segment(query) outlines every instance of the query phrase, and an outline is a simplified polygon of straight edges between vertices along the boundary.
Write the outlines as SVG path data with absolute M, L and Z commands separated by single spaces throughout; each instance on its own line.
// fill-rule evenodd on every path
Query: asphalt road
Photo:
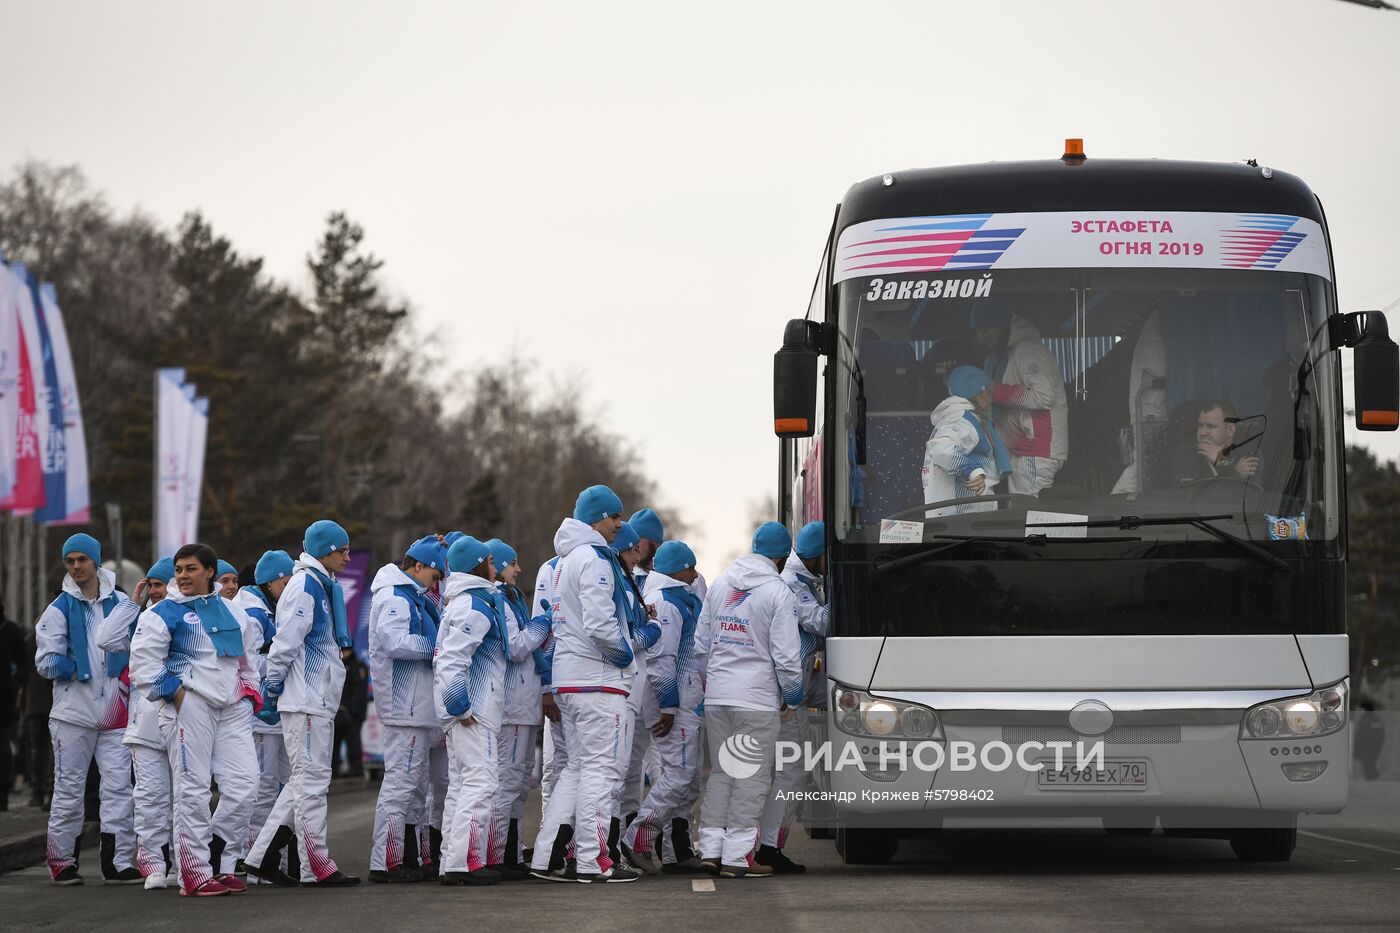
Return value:
M 894 866 L 856 869 L 842 864 L 831 844 L 796 831 L 787 851 L 810 867 L 807 876 L 692 884 L 692 878 L 649 878 L 633 884 L 586 886 L 526 882 L 487 888 L 446 888 L 436 885 L 371 885 L 326 892 L 255 887 L 242 896 L 200 900 L 181 898 L 172 891 L 147 892 L 138 887 L 53 887 L 42 865 L 0 877 L 0 930 L 130 929 L 208 933 L 225 930 L 342 931 L 430 929 L 655 933 L 700 929 L 709 931 L 868 930 L 1000 930 L 1221 929 L 1320 930 L 1400 928 L 1400 821 L 1385 796 L 1331 821 L 1307 823 L 1293 860 L 1285 864 L 1241 864 L 1224 842 L 1163 837 L 1113 838 L 1089 829 L 1033 833 L 947 830 L 940 837 L 904 841 Z M 331 850 L 345 871 L 366 875 L 374 793 L 355 787 L 331 798 Z

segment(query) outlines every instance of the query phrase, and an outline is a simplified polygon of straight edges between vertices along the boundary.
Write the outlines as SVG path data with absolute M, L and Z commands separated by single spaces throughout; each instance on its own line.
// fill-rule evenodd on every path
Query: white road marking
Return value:
M 1400 856 L 1400 850 L 1387 848 L 1367 843 L 1353 841 L 1304 830 L 1298 830 L 1299 835 L 1337 843 L 1370 849 L 1392 855 Z
M 705 879 L 694 879 L 691 884 L 692 892 L 697 893 L 713 893 L 715 890 L 715 885 L 713 880 Z

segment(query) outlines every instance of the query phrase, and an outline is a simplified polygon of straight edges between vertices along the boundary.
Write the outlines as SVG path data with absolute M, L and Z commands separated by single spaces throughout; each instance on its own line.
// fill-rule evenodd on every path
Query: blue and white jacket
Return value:
M 699 673 L 694 666 L 694 644 L 696 627 L 701 609 L 701 600 L 692 593 L 690 587 L 663 573 L 653 570 L 647 577 L 646 601 L 655 608 L 661 631 L 660 637 L 647 651 L 647 673 L 648 691 L 655 696 L 657 708 L 661 714 L 675 714 L 681 709 L 692 711 L 703 701 L 703 689 Z
M 507 639 L 504 613 L 496 606 L 499 595 L 490 581 L 471 574 L 455 572 L 448 576 L 444 593 L 446 606 L 439 631 L 433 667 L 435 706 L 444 728 L 470 715 L 487 728 L 495 731 L 502 725 L 507 657 Z
M 42 676 L 54 682 L 50 719 L 84 728 L 102 730 L 124 729 L 128 721 L 128 686 L 125 674 L 126 660 L 122 653 L 104 651 L 99 645 L 99 628 L 108 619 L 117 630 L 126 630 L 140 610 L 130 599 L 115 590 L 115 576 L 112 572 L 98 568 L 99 592 L 96 599 L 88 600 L 69 575 L 64 577 L 62 594 L 44 610 L 36 624 L 36 670 Z M 81 608 L 85 624 L 80 640 L 70 632 L 69 608 Z M 87 679 L 79 679 L 84 668 L 88 673 Z
M 261 628 L 259 651 L 252 659 L 259 685 L 265 680 L 267 667 L 267 653 L 276 632 L 276 606 L 268 602 L 259 586 L 253 585 L 240 587 L 232 601 L 244 610 Z M 260 718 L 254 718 L 253 729 L 254 734 L 273 735 L 282 735 L 281 722 L 269 723 Z
M 635 716 L 640 717 L 642 725 L 648 728 L 656 722 L 660 713 L 656 693 L 649 687 L 648 674 L 649 667 L 648 652 L 661 639 L 662 629 L 659 621 L 650 619 L 641 589 L 632 590 L 637 578 L 633 576 L 626 595 L 631 615 L 629 622 L 635 669 L 629 689 L 629 708 Z
M 438 724 L 433 687 L 433 659 L 439 625 L 437 608 L 426 594 L 426 589 L 415 581 L 396 564 L 389 563 L 377 572 L 371 584 L 372 601 L 369 628 L 369 664 L 378 718 L 383 725 L 409 727 L 430 727 Z
M 531 614 L 518 590 L 510 591 L 502 581 L 495 585 L 505 601 L 508 663 L 506 667 L 503 721 L 504 725 L 539 725 L 543 719 L 541 696 L 542 677 L 537 668 L 534 653 L 549 635 L 549 616 L 542 613 Z
M 268 653 L 264 684 L 276 697 L 278 712 L 297 712 L 333 718 L 338 710 L 345 677 L 345 669 L 336 640 L 330 598 L 308 568 L 330 575 L 315 557 L 303 552 L 296 563 L 293 575 L 279 598 L 276 616 L 276 633 Z
M 557 600 L 557 586 L 560 573 L 561 558 L 556 556 L 541 566 L 537 574 L 533 603 L 529 610 L 537 617 L 543 616 L 548 628 L 548 633 L 540 648 L 534 652 L 535 666 L 541 682 L 541 693 L 552 693 L 552 668 L 555 643 L 555 631 L 554 610 Z
M 829 610 L 821 597 L 820 580 L 809 570 L 794 550 L 786 561 L 781 577 L 797 599 L 799 631 L 805 699 L 807 705 L 826 708 L 825 674 L 814 674 L 814 659 L 829 631 Z
M 128 698 L 128 721 L 122 741 L 127 746 L 139 745 L 162 751 L 167 749 L 158 724 L 158 707 L 143 695 L 140 690 L 130 691 Z M 140 613 L 121 614 L 113 613 L 103 620 L 98 629 L 98 646 L 110 654 L 129 655 L 131 641 Z M 173 579 L 166 584 L 173 590 L 174 584 Z
M 554 652 L 551 675 L 554 692 L 609 692 L 627 695 L 637 669 L 626 610 L 626 591 L 617 591 L 615 563 L 606 556 L 607 542 L 595 529 L 570 516 L 564 519 L 554 539 L 555 552 L 561 555 L 553 613 Z
M 135 688 L 153 702 L 171 702 L 181 687 L 200 696 L 211 708 L 222 709 L 247 698 L 252 706 L 261 706 L 255 658 L 262 644 L 262 626 L 232 601 L 224 598 L 216 591 L 210 594 L 188 597 L 175 590 L 141 614 L 131 641 L 131 675 Z M 229 629 L 229 641 L 241 652 L 231 656 L 220 652 L 197 612 L 201 604 L 223 605 L 227 620 L 236 630 Z
M 695 643 L 696 665 L 704 680 L 706 705 L 718 705 L 758 711 L 800 706 L 803 701 L 803 690 L 797 601 L 779 574 L 775 561 L 750 553 L 737 559 L 710 588 L 702 609 Z

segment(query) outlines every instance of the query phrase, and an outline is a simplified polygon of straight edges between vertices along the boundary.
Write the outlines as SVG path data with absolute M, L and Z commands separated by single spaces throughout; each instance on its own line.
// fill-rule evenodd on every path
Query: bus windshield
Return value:
M 1329 282 L 1317 274 L 1263 268 L 983 268 L 888 272 L 845 276 L 836 287 L 841 358 L 834 368 L 835 437 L 845 439 L 846 456 L 836 456 L 836 535 L 851 542 L 933 540 L 939 535 L 1017 535 L 1029 512 L 1036 522 L 1072 523 L 1086 516 L 1096 525 L 1078 537 L 1124 534 L 1101 523 L 1119 517 L 1212 516 L 1233 535 L 1296 554 L 1300 542 L 1336 542 L 1340 524 L 1337 374 L 1332 357 L 1310 342 L 1332 310 Z M 1154 524 L 1131 532 L 1138 539 L 1220 543 L 1200 522 Z M 1300 386 L 1298 375 L 1306 359 L 1316 363 Z M 893 522 L 921 523 L 924 537 L 908 537 L 912 526 Z

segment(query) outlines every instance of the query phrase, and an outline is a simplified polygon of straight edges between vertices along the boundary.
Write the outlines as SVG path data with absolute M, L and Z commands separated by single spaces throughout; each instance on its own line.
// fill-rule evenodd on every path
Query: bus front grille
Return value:
M 1109 745 L 1162 745 L 1179 744 L 1181 740 L 1181 728 L 1179 724 L 1113 726 L 1101 738 Z M 1082 736 L 1067 726 L 1038 726 L 1017 725 L 1001 727 L 1002 741 L 1010 745 L 1016 745 L 1032 742 L 1046 743 L 1059 742 L 1093 741 L 1100 737 Z

